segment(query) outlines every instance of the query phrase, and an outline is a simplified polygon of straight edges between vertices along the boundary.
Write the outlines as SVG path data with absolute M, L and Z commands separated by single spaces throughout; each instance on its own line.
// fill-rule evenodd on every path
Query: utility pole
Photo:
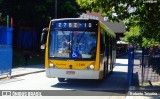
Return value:
M 55 0 L 55 19 L 57 19 L 57 0 Z

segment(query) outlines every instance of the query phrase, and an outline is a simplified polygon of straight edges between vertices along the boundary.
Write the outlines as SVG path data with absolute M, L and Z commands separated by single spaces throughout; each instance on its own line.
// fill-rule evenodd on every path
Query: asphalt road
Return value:
M 121 81 L 124 81 L 125 77 L 124 78 L 119 77 L 119 78 L 116 77 L 117 73 L 118 72 L 113 72 L 109 77 L 104 80 L 104 82 L 98 82 L 94 80 L 72 80 L 70 79 L 65 82 L 61 83 L 60 84 L 56 78 L 48 78 L 46 77 L 44 72 L 40 73 L 32 74 L 29 75 L 18 77 L 8 80 L 1 80 L 0 83 L 0 90 L 18 90 L 22 91 L 27 90 L 34 90 L 39 91 L 37 90 L 42 90 L 42 95 L 44 92 L 48 92 L 48 89 L 50 94 L 46 94 L 44 95 L 59 96 L 88 96 L 82 99 L 118 99 L 115 97 L 120 96 L 119 99 L 125 99 L 125 95 L 126 97 L 124 90 L 123 91 L 120 89 L 125 89 L 125 84 L 119 83 Z M 80 99 L 80 97 L 76 97 L 73 99 Z M 114 81 L 113 77 L 116 78 L 117 81 Z M 61 97 L 57 97 L 56 99 L 61 99 Z M 123 76 L 124 76 L 123 72 L 122 75 Z M 69 99 L 71 99 L 70 97 Z M 119 82 L 118 81 L 119 79 Z M 53 91 L 50 91 L 51 90 Z
M 91 99 L 137 99 L 143 99 L 144 97 L 134 97 L 135 98 L 128 96 L 126 98 L 127 83 L 127 69 L 128 71 L 127 64 L 128 60 L 127 59 L 128 56 L 127 55 L 120 58 L 117 58 L 116 62 L 116 66 L 114 69 L 113 73 L 108 76 L 103 82 L 99 82 L 95 80 L 77 80 L 69 79 L 65 82 L 61 83 L 58 82 L 57 78 L 48 78 L 45 76 L 45 72 L 38 73 L 26 75 L 24 76 L 15 77 L 11 79 L 6 79 L 0 80 L 0 90 L 2 91 L 9 90 L 15 91 L 13 90 L 20 91 L 42 91 L 42 94 L 49 92 L 50 94 L 48 95 L 53 96 L 54 96 L 54 99 L 64 99 L 64 95 L 66 99 Z M 51 98 L 53 99 L 53 97 L 38 97 L 39 99 L 46 98 Z M 145 99 L 149 99 L 153 97 L 145 97 L 145 98 Z M 5 99 L 9 99 L 9 97 L 4 97 L 2 98 Z M 35 99 L 35 97 L 29 97 L 30 99 L 33 98 Z M 21 99 L 22 97 L 16 97 L 17 98 L 15 99 L 19 98 Z M 135 62 L 137 65 L 137 67 L 139 63 Z M 10 98 L 14 99 L 15 97 L 10 97 Z M 24 97 L 22 98 L 25 99 L 28 97 Z
M 111 74 L 102 82 L 100 82 L 96 80 L 85 80 L 69 79 L 65 81 L 67 82 L 61 82 L 63 83 L 58 82 L 57 78 L 48 78 L 45 76 L 45 72 L 38 73 L 26 75 L 24 76 L 17 77 L 10 79 L 4 79 L 0 81 L 0 89 L 7 90 L 92 90 L 96 91 L 115 90 L 124 90 L 126 89 L 125 84 L 126 86 L 126 72 L 124 72 L 122 71 L 126 68 L 124 67 L 115 67 L 115 69 L 119 69 L 119 71 L 115 71 Z M 120 70 L 121 68 L 121 72 Z
M 103 82 L 100 82 L 96 80 L 83 80 L 69 79 L 65 82 L 59 83 L 61 82 L 58 82 L 57 78 L 47 78 L 45 74 L 45 72 L 38 73 L 26 75 L 25 76 L 15 77 L 11 79 L 6 79 L 0 80 L 0 90 L 40 90 L 45 93 L 45 92 L 50 91 L 51 94 L 57 93 L 66 93 L 65 96 L 88 96 L 93 97 L 90 99 L 95 99 L 96 96 L 100 96 L 101 98 L 102 99 L 118 99 L 113 97 L 118 96 L 122 96 L 118 98 L 121 99 L 125 99 L 127 87 L 127 61 L 128 63 L 127 59 L 117 59 L 116 62 L 116 66 L 114 69 L 113 73 L 108 76 Z M 63 96 L 63 94 L 62 95 L 58 94 L 61 96 Z

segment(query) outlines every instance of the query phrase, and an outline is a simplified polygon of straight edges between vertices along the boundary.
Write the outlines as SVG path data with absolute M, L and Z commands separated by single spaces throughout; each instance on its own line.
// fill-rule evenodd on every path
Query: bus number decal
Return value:
M 93 24 L 89 23 L 89 27 L 92 27 L 92 25 Z
M 64 27 L 68 26 L 67 25 L 67 23 L 64 23 Z
M 85 66 L 85 64 L 83 63 L 77 63 L 77 66 Z
M 53 27 L 55 28 L 92 28 L 94 24 L 90 23 L 80 23 L 72 22 L 74 23 L 70 22 L 69 23 L 67 22 L 62 23 L 64 22 L 59 22 L 61 23 L 55 23 L 57 24 Z M 51 24 L 54 25 L 54 23 Z
M 58 27 L 61 27 L 61 23 L 60 24 L 59 22 Z
M 85 27 L 86 29 L 87 25 L 85 22 Z
M 71 28 L 72 27 L 72 23 L 69 23 L 69 27 Z
M 77 28 L 78 27 L 76 22 L 75 24 L 74 22 L 74 27 Z

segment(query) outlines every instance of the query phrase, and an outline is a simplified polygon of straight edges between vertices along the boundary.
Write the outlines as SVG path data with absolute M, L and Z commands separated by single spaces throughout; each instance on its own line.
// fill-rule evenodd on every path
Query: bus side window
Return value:
M 101 35 L 100 40 L 100 48 L 101 46 L 100 50 L 100 54 L 106 55 L 105 54 L 105 44 L 104 39 L 104 35 L 101 34 L 100 37 Z
M 106 48 L 106 56 L 110 55 L 109 54 L 109 35 L 108 37 L 107 33 L 104 34 L 106 34 L 105 38 L 106 42 L 105 40 L 106 45 L 105 50 Z
M 112 37 L 110 37 L 110 54 L 112 55 L 113 46 Z

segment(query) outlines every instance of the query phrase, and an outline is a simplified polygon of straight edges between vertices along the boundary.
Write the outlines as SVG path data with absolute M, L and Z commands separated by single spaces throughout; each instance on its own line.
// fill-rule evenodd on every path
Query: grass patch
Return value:
M 27 50 L 23 51 L 25 50 L 13 50 L 13 67 L 23 66 L 30 65 L 35 65 L 44 64 L 44 60 L 45 60 L 44 56 L 44 52 L 41 52 L 30 50 L 25 51 Z M 28 64 L 26 64 L 25 58 L 25 54 L 27 51 L 28 55 Z

